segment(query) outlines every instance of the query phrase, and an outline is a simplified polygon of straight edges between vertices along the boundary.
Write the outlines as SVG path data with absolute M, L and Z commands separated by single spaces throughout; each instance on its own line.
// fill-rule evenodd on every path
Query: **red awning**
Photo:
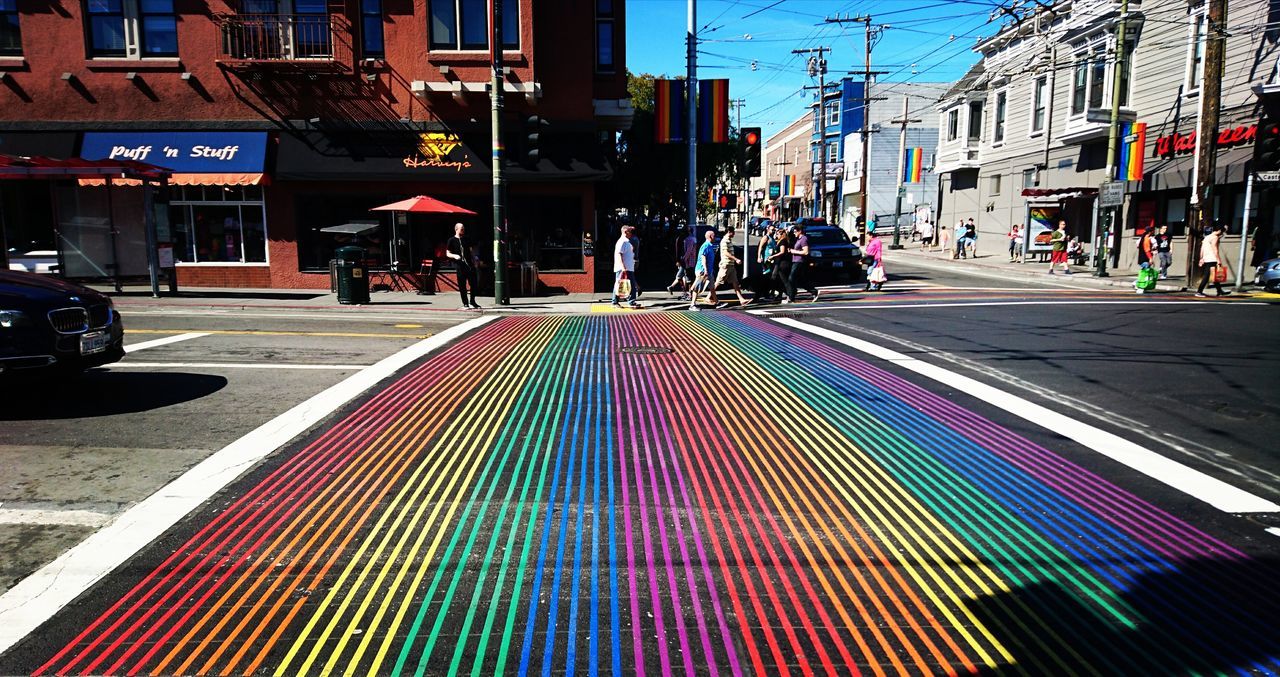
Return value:
M 1027 188 L 1022 190 L 1021 195 L 1025 197 L 1076 197 L 1093 196 L 1098 193 L 1098 189 L 1093 187 L 1072 187 L 1068 188 Z
M 44 157 L 25 157 L 0 154 L 0 178 L 19 179 L 60 178 L 92 178 L 96 177 L 109 178 L 119 177 L 143 180 L 159 180 L 169 175 L 169 170 L 151 164 L 129 160 L 88 160 L 80 158 L 59 159 Z
M 169 176 L 168 181 L 169 185 L 197 186 L 230 186 L 263 185 L 269 182 L 263 173 L 176 173 Z M 83 186 L 104 186 L 107 180 L 103 178 L 81 178 L 78 183 Z M 112 184 L 118 186 L 136 186 L 141 185 L 142 181 L 137 179 L 122 179 L 112 178 Z

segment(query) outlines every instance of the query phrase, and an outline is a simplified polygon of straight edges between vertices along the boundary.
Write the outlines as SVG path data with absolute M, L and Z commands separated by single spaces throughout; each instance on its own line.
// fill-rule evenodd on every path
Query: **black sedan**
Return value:
M 810 259 L 813 265 L 813 274 L 817 283 L 851 284 L 860 282 L 864 277 L 860 261 L 861 252 L 857 245 L 851 242 L 847 234 L 840 228 L 831 226 L 806 224 L 805 233 L 809 239 Z
M 0 378 L 25 372 L 36 373 L 46 368 L 77 371 L 118 361 L 124 356 L 122 323 L 109 298 L 99 292 L 55 278 L 22 272 L 0 271 Z

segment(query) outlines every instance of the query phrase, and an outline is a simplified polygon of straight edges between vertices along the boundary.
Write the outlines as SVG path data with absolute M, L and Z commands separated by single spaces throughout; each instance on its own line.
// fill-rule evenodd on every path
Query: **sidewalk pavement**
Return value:
M 950 252 L 938 250 L 922 250 L 918 243 L 906 243 L 903 250 L 892 250 L 885 246 L 885 256 L 891 264 L 895 261 L 940 270 L 950 270 L 965 269 L 997 274 L 1001 277 L 1015 277 L 1040 281 L 1054 281 L 1069 282 L 1074 285 L 1107 289 L 1115 287 L 1135 291 L 1136 273 L 1109 271 L 1109 276 L 1104 278 L 1095 277 L 1093 267 L 1071 265 L 1072 275 L 1063 274 L 1060 269 L 1053 275 L 1048 274 L 1049 263 L 1045 262 L 1018 263 L 1010 262 L 1005 253 L 981 254 L 976 258 L 964 259 L 953 259 Z M 1187 290 L 1185 276 L 1172 276 L 1157 283 L 1155 292 L 1179 292 Z M 891 277 L 894 271 L 891 266 L 885 266 Z

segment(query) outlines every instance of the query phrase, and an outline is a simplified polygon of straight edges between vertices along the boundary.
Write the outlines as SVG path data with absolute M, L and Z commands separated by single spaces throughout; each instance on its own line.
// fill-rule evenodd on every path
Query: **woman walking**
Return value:
M 772 278 L 775 266 L 773 256 L 777 249 L 777 228 L 771 224 L 766 227 L 765 232 L 758 245 L 757 260 L 761 267 L 761 271 L 755 288 L 756 297 L 761 299 L 772 298 L 775 290 Z
M 865 255 L 870 261 L 867 273 L 866 291 L 879 291 L 887 280 L 883 265 L 883 244 L 876 232 L 873 230 L 868 233 L 869 238 L 866 246 Z
M 790 253 L 793 242 L 793 237 L 786 228 L 778 228 L 776 248 L 772 256 L 774 267 L 773 271 L 774 281 L 774 288 L 780 291 L 782 296 L 782 303 L 789 303 L 789 299 L 795 294 L 790 284 L 791 257 Z
M 1211 277 L 1218 296 L 1225 296 L 1231 293 L 1224 291 L 1217 276 L 1219 266 L 1225 266 L 1219 252 L 1219 243 L 1224 231 L 1222 224 L 1215 224 L 1210 231 L 1204 238 L 1201 244 L 1199 262 L 1201 278 L 1195 297 L 1205 297 L 1204 290 Z

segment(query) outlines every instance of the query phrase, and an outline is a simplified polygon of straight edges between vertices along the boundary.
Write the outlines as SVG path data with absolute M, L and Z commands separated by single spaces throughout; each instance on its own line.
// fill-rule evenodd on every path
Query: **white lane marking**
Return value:
M 122 514 L 110 523 L 26 578 L 0 596 L 0 655 L 50 618 L 54 614 L 257 463 L 366 390 L 416 360 L 498 317 L 494 315 L 477 318 L 450 328 L 398 352 L 328 388 L 229 444 Z
M 993 301 L 971 302 L 917 303 L 896 303 L 891 301 L 870 303 L 859 305 L 841 305 L 839 309 L 873 310 L 878 309 L 927 308 L 1002 306 L 1094 305 L 1202 305 L 1205 301 L 1143 301 L 1058 300 L 1054 301 Z M 789 307 L 765 310 L 749 311 L 759 314 L 788 313 L 801 311 L 834 310 L 832 306 L 796 304 L 790 304 Z M 1255 302 L 1238 301 L 1230 304 L 1234 306 L 1268 306 L 1271 304 Z
M 971 378 L 922 361 L 872 343 L 821 327 L 788 318 L 772 318 L 775 322 L 819 336 L 889 362 L 953 388 L 1069 439 L 1180 491 L 1229 513 L 1280 512 L 1280 505 L 1240 489 L 1115 435 Z
M 190 332 L 126 345 L 124 349 L 126 353 L 132 353 L 137 351 L 178 342 L 197 338 L 210 335 L 208 333 L 202 332 Z
M 371 365 L 313 364 L 269 363 L 230 363 L 208 362 L 142 362 L 125 361 L 108 365 L 109 368 L 199 368 L 203 369 L 220 368 L 243 369 L 287 369 L 310 370 L 357 370 L 367 368 Z
M 98 527 L 104 526 L 112 520 L 113 515 L 98 512 L 83 510 L 49 510 L 0 508 L 0 524 L 15 525 L 52 525 Z
M 890 262 L 896 265 L 900 264 L 905 267 L 909 268 L 914 265 L 929 269 L 955 273 L 968 276 L 1009 281 L 1009 275 L 992 272 L 979 271 L 955 265 L 931 261 L 914 257 L 895 258 L 891 257 Z M 1063 274 L 1059 276 L 1049 276 L 1046 271 L 1044 280 L 1028 277 L 1025 281 L 1034 284 L 1071 289 L 1091 290 L 1093 287 L 1077 284 L 1070 284 L 1065 281 L 1072 276 Z M 1011 269 L 1009 273 L 1017 273 L 1021 277 L 1029 273 L 1034 273 L 1038 272 L 1034 266 L 1022 270 Z M 1088 275 L 1088 273 L 1074 273 L 1072 274 Z M 1063 279 L 1062 283 L 1056 280 Z M 887 269 L 892 270 L 893 265 Z
M 1271 527 L 1264 530 L 1268 533 L 1276 536 L 1280 536 L 1280 527 Z
M 306 320 L 314 319 L 347 321 L 358 320 L 380 321 L 389 320 L 411 320 L 450 319 L 456 316 L 452 314 L 428 317 L 424 318 L 421 312 L 414 314 L 380 314 L 353 312 L 336 312 L 332 313 L 314 312 L 302 310 L 290 313 L 248 312 L 238 310 L 154 310 L 142 308 L 127 308 L 121 312 L 124 317 L 145 315 L 187 317 L 213 317 L 260 318 Z

